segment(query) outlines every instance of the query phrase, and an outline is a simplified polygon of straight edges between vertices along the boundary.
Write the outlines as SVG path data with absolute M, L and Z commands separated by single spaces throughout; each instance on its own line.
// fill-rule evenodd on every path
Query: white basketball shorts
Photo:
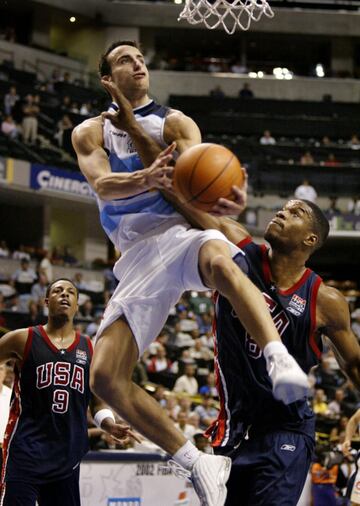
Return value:
M 161 226 L 154 230 L 143 239 L 137 241 L 123 254 L 114 267 L 114 274 L 119 281 L 118 285 L 105 309 L 104 315 L 96 336 L 96 341 L 103 333 L 106 328 L 123 315 L 126 319 L 136 340 L 140 356 L 158 335 L 166 322 L 170 310 L 179 299 L 183 292 L 189 290 L 203 291 L 209 289 L 203 283 L 199 274 L 198 263 L 199 250 L 204 243 L 210 240 L 222 240 L 228 244 L 233 257 L 241 251 L 220 232 L 216 230 L 209 230 L 201 231 L 190 227 L 184 220 L 179 223 Z

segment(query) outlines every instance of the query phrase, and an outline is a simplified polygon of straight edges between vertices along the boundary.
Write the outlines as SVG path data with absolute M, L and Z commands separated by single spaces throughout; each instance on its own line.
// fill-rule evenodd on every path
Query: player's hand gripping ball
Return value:
M 242 187 L 245 180 L 245 172 L 236 156 L 230 150 L 223 146 L 217 144 L 207 143 L 203 143 L 191 147 L 181 154 L 176 162 L 174 174 L 174 186 L 176 193 L 180 193 L 186 202 L 203 211 L 211 211 L 219 198 L 224 198 L 233 201 L 236 197 L 232 190 L 232 186 Z

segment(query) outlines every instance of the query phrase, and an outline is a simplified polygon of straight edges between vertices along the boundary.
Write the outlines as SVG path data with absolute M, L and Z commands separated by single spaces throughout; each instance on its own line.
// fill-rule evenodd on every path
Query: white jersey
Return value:
M 125 250 L 132 244 L 160 225 L 172 218 L 177 222 L 180 216 L 164 198 L 158 190 L 142 192 L 131 197 L 105 201 L 96 196 L 100 214 L 100 221 L 106 233 L 115 246 L 121 251 Z M 104 147 L 108 154 L 112 172 L 132 172 L 142 169 L 143 165 L 130 137 L 127 133 L 114 127 L 109 120 L 105 120 L 103 129 Z M 134 109 L 135 118 L 152 138 L 161 146 L 166 146 L 163 136 L 165 119 L 169 109 L 150 100 L 148 104 Z M 119 107 L 113 102 L 108 111 L 116 111 Z

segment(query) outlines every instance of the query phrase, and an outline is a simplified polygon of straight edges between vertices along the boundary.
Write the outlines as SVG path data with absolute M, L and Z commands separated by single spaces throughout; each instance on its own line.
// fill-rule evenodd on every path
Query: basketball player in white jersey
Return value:
M 133 369 L 139 357 L 160 332 L 171 308 L 185 290 L 215 289 L 228 298 L 242 323 L 264 351 L 275 396 L 288 404 L 307 393 L 307 379 L 281 342 L 261 294 L 232 261 L 232 256 L 240 251 L 219 232 L 211 230 L 201 231 L 193 229 L 164 199 L 159 190 L 171 189 L 171 168 L 167 166 L 173 145 L 154 161 L 161 149 L 175 141 L 178 153 L 201 142 L 200 131 L 195 123 L 179 111 L 170 110 L 153 102 L 148 96 L 149 78 L 142 53 L 134 42 L 124 41 L 113 44 L 106 52 L 99 63 L 102 83 L 114 100 L 108 112 L 99 117 L 86 120 L 73 131 L 73 143 L 81 170 L 96 193 L 103 228 L 122 256 L 113 269 L 119 284 L 106 308 L 103 320 L 98 332 L 93 362 L 91 383 L 94 391 L 135 428 L 170 454 L 176 462 L 188 470 L 202 506 L 222 506 L 226 497 L 226 484 L 231 464 L 229 458 L 202 454 L 177 430 L 161 408 L 148 394 L 131 381 Z

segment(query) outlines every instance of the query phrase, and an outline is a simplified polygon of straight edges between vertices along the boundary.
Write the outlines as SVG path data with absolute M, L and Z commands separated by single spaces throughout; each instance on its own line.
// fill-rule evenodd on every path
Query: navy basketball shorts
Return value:
M 80 466 L 78 466 L 71 476 L 64 479 L 52 482 L 39 484 L 21 482 L 19 481 L 9 481 L 5 483 L 3 493 L 3 503 L 0 499 L 1 506 L 35 506 L 37 500 L 39 506 L 80 506 L 79 477 L 79 472 Z
M 228 492 L 226 506 L 296 506 L 302 492 L 311 462 L 314 444 L 311 438 L 302 434 L 291 432 L 272 432 L 268 434 L 252 434 L 250 429 L 250 439 L 244 439 L 236 450 L 229 452 L 223 452 L 221 448 L 215 448 L 215 454 L 226 454 L 231 457 L 233 461 L 230 476 L 227 484 Z

